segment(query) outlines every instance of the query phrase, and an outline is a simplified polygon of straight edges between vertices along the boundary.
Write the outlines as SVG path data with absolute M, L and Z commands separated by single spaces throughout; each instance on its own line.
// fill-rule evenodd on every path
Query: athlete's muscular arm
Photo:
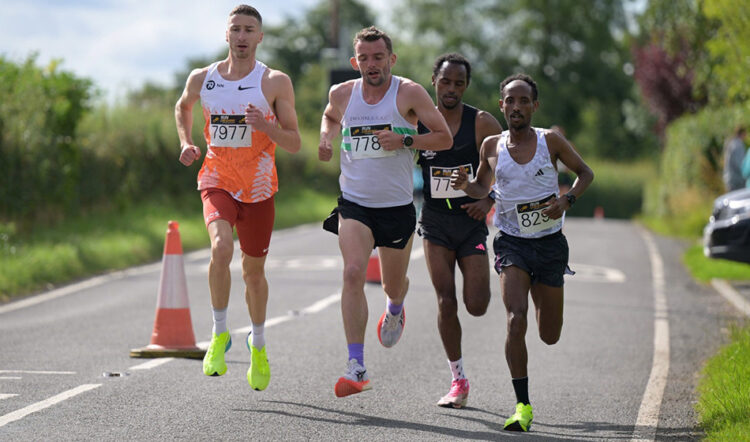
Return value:
M 502 131 L 502 127 L 496 118 L 491 114 L 485 111 L 479 110 L 475 122 L 476 144 L 481 149 L 482 142 L 489 136 L 500 134 Z M 475 202 L 463 204 L 461 208 L 465 209 L 468 215 L 472 218 L 478 220 L 484 220 L 490 210 L 495 203 L 494 199 L 488 196 Z
M 410 80 L 404 79 L 399 88 L 397 99 L 397 106 L 404 117 L 415 124 L 419 120 L 429 129 L 429 133 L 411 136 L 414 141 L 410 148 L 422 150 L 429 150 L 438 151 L 450 149 L 453 142 L 452 134 L 442 114 L 438 111 L 428 93 L 421 85 Z M 375 133 L 385 150 L 395 150 L 403 148 L 403 135 L 388 131 L 379 131 Z
M 175 117 L 178 135 L 180 142 L 181 151 L 179 161 L 187 167 L 202 155 L 200 148 L 194 145 L 191 132 L 193 119 L 192 112 L 193 106 L 200 98 L 200 92 L 202 85 L 207 73 L 207 68 L 193 70 L 187 80 L 185 88 L 175 107 Z
M 594 173 L 566 139 L 558 133 L 554 131 L 547 131 L 545 137 L 553 164 L 559 159 L 567 168 L 575 173 L 577 177 L 568 193 L 577 197 L 581 196 L 594 179 Z M 570 205 L 567 198 L 558 198 L 548 201 L 548 206 L 542 213 L 554 219 L 560 218 L 565 210 L 569 209 Z
M 320 161 L 330 161 L 333 155 L 332 142 L 333 140 L 341 130 L 341 121 L 343 117 L 343 109 L 352 91 L 352 82 L 333 85 L 329 91 L 329 101 L 325 109 L 322 117 L 320 133 L 320 139 L 318 156 Z
M 497 161 L 497 146 L 499 139 L 499 135 L 494 135 L 484 139 L 480 151 L 480 160 L 476 176 L 473 180 L 469 181 L 467 172 L 460 170 L 454 170 L 451 177 L 451 185 L 454 189 L 463 190 L 471 197 L 477 199 L 485 198 L 488 194 L 494 178 L 494 171 Z
M 262 87 L 264 94 L 268 91 L 267 97 L 272 99 L 267 101 L 271 104 L 278 123 L 277 125 L 270 122 L 257 107 L 249 103 L 245 111 L 245 119 L 253 128 L 265 133 L 275 143 L 283 149 L 291 153 L 297 153 L 301 147 L 301 143 L 295 106 L 295 100 L 293 86 L 289 77 L 281 71 L 275 70 L 268 70 L 262 81 Z

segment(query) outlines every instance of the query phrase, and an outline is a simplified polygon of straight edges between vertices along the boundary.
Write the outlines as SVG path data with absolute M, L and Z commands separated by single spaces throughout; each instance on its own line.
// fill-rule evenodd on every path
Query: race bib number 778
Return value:
M 391 124 L 382 124 L 378 125 L 372 125 L 351 127 L 350 137 L 351 139 L 351 151 L 352 159 L 377 158 L 396 155 L 396 151 L 386 151 L 380 143 L 378 138 L 375 134 L 376 131 L 385 130 L 391 130 Z

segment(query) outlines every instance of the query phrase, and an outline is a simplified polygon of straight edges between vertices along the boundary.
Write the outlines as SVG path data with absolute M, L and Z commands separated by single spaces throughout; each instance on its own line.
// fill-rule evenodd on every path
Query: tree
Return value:
M 539 86 L 541 106 L 535 117 L 536 124 L 546 126 L 557 124 L 564 126 L 575 141 L 583 131 L 589 134 L 576 145 L 582 150 L 614 158 L 625 158 L 639 155 L 648 147 L 639 142 L 640 134 L 629 132 L 624 123 L 623 102 L 633 100 L 632 80 L 624 70 L 629 61 L 624 38 L 627 31 L 627 15 L 623 6 L 626 0 L 593 0 L 582 3 L 576 0 L 508 0 L 501 2 L 486 0 L 408 0 L 396 15 L 399 28 L 406 29 L 411 44 L 423 47 L 421 63 L 428 66 L 441 52 L 460 51 L 469 58 L 473 65 L 472 85 L 467 92 L 466 99 L 497 114 L 498 86 L 501 80 L 514 72 L 525 72 L 534 77 Z M 606 113 L 589 113 L 590 118 L 582 118 L 586 108 L 605 109 Z
M 717 61 L 715 69 L 715 76 L 719 83 L 725 86 L 726 99 L 734 102 L 750 100 L 750 84 L 747 80 L 750 70 L 750 3 L 746 0 L 740 2 L 729 0 L 704 0 L 702 10 L 708 19 L 716 20 L 718 24 L 716 31 L 707 43 L 707 47 L 712 57 Z M 711 97 L 718 101 L 724 101 L 719 97 Z

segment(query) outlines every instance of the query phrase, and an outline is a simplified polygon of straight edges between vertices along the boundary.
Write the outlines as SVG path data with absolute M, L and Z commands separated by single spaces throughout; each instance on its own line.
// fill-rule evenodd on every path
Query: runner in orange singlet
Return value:
M 205 121 L 204 134 L 207 145 L 207 152 L 198 175 L 198 188 L 201 192 L 205 221 L 211 242 L 211 258 L 208 275 L 213 315 L 212 340 L 203 362 L 204 374 L 211 376 L 221 376 L 228 370 L 223 355 L 231 346 L 231 337 L 227 327 L 226 318 L 231 282 L 230 265 L 233 254 L 233 229 L 236 225 L 242 253 L 243 278 L 246 285 L 246 300 L 253 328 L 246 341 L 251 357 L 251 365 L 247 373 L 248 384 L 256 390 L 264 390 L 270 381 L 270 368 L 267 361 L 264 334 L 268 288 L 264 267 L 274 220 L 274 195 L 278 189 L 275 155 L 276 144 L 291 153 L 299 152 L 301 144 L 295 108 L 292 83 L 286 74 L 269 68 L 255 58 L 257 47 L 263 38 L 261 14 L 251 6 L 239 5 L 230 12 L 226 36 L 230 51 L 227 58 L 191 72 L 182 95 L 176 105 L 175 115 L 181 146 L 180 162 L 187 167 L 201 156 L 201 149 L 194 144 L 191 133 L 193 105 L 200 99 Z

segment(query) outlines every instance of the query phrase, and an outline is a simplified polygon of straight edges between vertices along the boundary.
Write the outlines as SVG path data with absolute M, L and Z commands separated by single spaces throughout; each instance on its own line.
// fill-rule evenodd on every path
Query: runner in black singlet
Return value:
M 420 152 L 418 163 L 422 168 L 424 203 L 419 221 L 418 233 L 422 236 L 428 269 L 438 298 L 438 328 L 452 373 L 451 390 L 437 402 L 439 406 L 460 408 L 466 405 L 469 391 L 469 383 L 464 372 L 461 347 L 462 330 L 458 316 L 458 303 L 456 294 L 455 271 L 457 263 L 464 277 L 463 302 L 470 315 L 479 316 L 486 312 L 490 299 L 488 258 L 486 243 L 488 232 L 485 219 L 494 202 L 491 197 L 478 200 L 450 187 L 450 177 L 453 170 L 461 168 L 474 177 L 479 163 L 479 147 L 485 138 L 503 131 L 500 124 L 492 115 L 463 103 L 462 97 L 470 81 L 471 66 L 465 58 L 457 53 L 439 56 L 434 65 L 432 83 L 436 88 L 437 107 L 447 122 L 453 135 L 452 149 L 437 152 L 429 150 Z M 427 129 L 420 124 L 418 128 L 419 133 L 427 133 Z

